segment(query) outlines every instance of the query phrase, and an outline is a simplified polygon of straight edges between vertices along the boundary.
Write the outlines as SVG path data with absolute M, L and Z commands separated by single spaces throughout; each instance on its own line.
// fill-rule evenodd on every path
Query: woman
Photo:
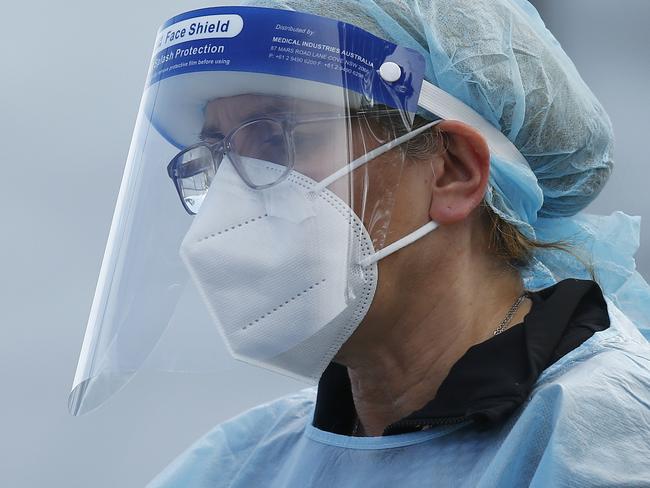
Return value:
M 297 0 L 253 3 L 337 18 L 426 55 L 425 78 L 475 109 L 514 143 L 525 158 L 536 178 L 529 178 L 508 161 L 493 156 L 483 134 L 468 124 L 450 119 L 434 125 L 421 113 L 414 126 L 427 129 L 354 171 L 372 189 L 350 205 L 355 210 L 383 200 L 382 182 L 401 180 L 392 195 L 392 214 L 382 242 L 396 242 L 430 221 L 436 228 L 378 261 L 379 277 L 374 297 L 358 326 L 339 348 L 315 389 L 308 389 L 254 409 L 215 428 L 161 474 L 150 486 L 650 486 L 650 348 L 638 329 L 647 326 L 647 285 L 634 271 L 622 243 L 630 239 L 633 221 L 621 213 L 603 219 L 579 213 L 597 196 L 612 170 L 612 135 L 609 119 L 532 7 L 524 0 L 316 1 Z M 360 154 L 382 146 L 366 147 L 365 141 L 393 140 L 401 134 L 376 135 L 397 125 L 379 119 L 353 126 Z M 240 107 L 242 99 L 220 100 L 218 113 L 206 105 L 206 126 L 223 124 L 224 104 Z M 185 247 L 185 258 L 200 284 L 204 263 Z M 373 222 L 357 211 L 374 242 Z M 613 239 L 600 242 L 598 232 L 609 232 Z

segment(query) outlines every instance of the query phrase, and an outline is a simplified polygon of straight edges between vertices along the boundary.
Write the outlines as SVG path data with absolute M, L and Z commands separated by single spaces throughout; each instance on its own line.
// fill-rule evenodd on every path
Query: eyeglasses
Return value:
M 368 112 L 359 111 L 353 114 L 311 114 L 307 116 L 299 116 L 295 114 L 274 114 L 270 116 L 255 118 L 245 121 L 215 142 L 203 141 L 185 149 L 173 158 L 167 167 L 168 175 L 173 181 L 185 210 L 193 216 L 197 213 L 224 157 L 228 156 L 238 174 L 249 187 L 256 190 L 262 190 L 278 184 L 285 179 L 294 167 L 296 151 L 296 143 L 303 143 L 311 138 L 326 141 L 333 127 L 320 126 L 316 123 L 324 123 L 349 119 L 387 117 L 401 117 L 401 112 L 397 110 L 383 110 Z M 272 172 L 262 175 L 247 166 L 251 163 L 248 158 L 271 162 L 284 169 L 278 173 Z M 311 129 L 301 133 L 298 138 L 295 136 L 296 128 L 312 124 Z

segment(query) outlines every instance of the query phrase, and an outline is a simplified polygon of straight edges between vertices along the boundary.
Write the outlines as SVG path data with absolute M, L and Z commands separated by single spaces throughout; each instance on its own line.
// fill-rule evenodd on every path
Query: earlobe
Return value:
M 433 164 L 430 212 L 431 219 L 442 224 L 447 224 L 461 221 L 468 217 L 483 199 L 488 181 L 490 164 L 490 152 L 484 137 L 473 127 L 458 121 L 444 121 L 437 127 L 446 133 L 449 143 L 445 151 L 437 156 Z

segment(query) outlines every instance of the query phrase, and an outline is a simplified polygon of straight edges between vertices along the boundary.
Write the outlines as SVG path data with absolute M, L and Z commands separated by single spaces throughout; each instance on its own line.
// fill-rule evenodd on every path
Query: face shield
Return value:
M 427 220 L 398 239 L 391 235 L 391 222 L 407 157 L 405 143 L 429 130 L 443 118 L 461 119 L 483 131 L 492 150 L 520 156 L 506 138 L 465 105 L 430 84 L 423 85 L 424 59 L 416 51 L 394 45 L 349 24 L 291 11 L 245 7 L 218 7 L 189 12 L 172 18 L 159 30 L 69 402 L 74 415 L 95 409 L 151 361 L 152 352 L 166 343 L 175 347 L 156 357 L 155 368 L 167 371 L 214 370 L 214 358 L 227 350 L 235 358 L 313 383 L 362 320 L 371 305 L 378 280 L 377 261 L 433 230 L 436 224 Z M 197 327 L 205 310 L 222 341 Z M 417 112 L 424 109 L 428 118 L 415 125 Z

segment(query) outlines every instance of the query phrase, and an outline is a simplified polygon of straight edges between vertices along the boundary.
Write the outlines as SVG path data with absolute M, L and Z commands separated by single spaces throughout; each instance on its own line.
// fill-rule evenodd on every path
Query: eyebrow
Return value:
M 222 139 L 225 137 L 218 127 L 212 126 L 203 127 L 199 136 L 200 140 L 205 141 L 203 140 L 210 139 Z

